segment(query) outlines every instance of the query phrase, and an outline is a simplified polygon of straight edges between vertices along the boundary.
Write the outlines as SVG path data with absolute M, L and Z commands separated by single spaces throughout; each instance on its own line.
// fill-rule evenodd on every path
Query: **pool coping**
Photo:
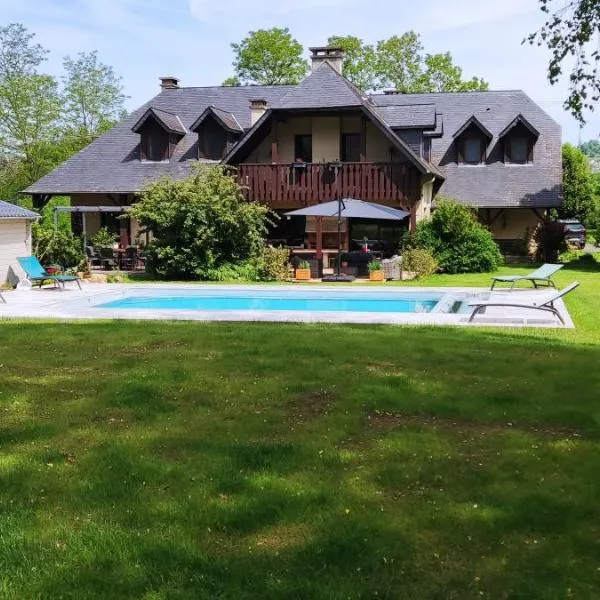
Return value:
M 173 320 L 196 321 L 330 323 L 417 325 L 437 325 L 562 328 L 560 322 L 553 316 L 538 311 L 497 308 L 489 309 L 485 315 L 476 317 L 474 323 L 468 323 L 469 313 L 448 313 L 433 311 L 426 313 L 394 313 L 299 311 L 234 310 L 215 311 L 124 309 L 94 307 L 100 297 L 128 295 L 136 290 L 145 291 L 159 289 L 191 290 L 253 292 L 261 291 L 290 293 L 293 289 L 328 294 L 339 292 L 361 295 L 377 293 L 384 295 L 427 293 L 443 294 L 441 302 L 452 295 L 475 295 L 484 297 L 492 293 L 489 288 L 459 287 L 374 286 L 370 288 L 344 285 L 330 286 L 313 285 L 309 286 L 233 284 L 203 284 L 167 283 L 101 284 L 85 283 L 82 292 L 72 285 L 63 290 L 48 288 L 26 292 L 17 291 L 6 293 L 7 304 L 0 304 L 0 319 L 111 320 L 115 319 L 138 320 Z M 493 297 L 498 299 L 517 298 L 525 302 L 536 300 L 548 294 L 548 290 L 519 288 L 513 291 L 494 290 Z M 574 324 L 563 302 L 559 300 L 555 304 L 566 323 L 565 328 L 574 328 Z

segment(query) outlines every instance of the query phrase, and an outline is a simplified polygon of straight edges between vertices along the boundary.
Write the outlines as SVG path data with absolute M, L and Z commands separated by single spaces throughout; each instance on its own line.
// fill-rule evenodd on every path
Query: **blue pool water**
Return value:
M 398 313 L 421 313 L 430 312 L 440 300 L 441 295 L 431 294 L 426 295 L 404 292 L 400 294 L 344 294 L 337 291 L 316 293 L 298 292 L 290 289 L 289 293 L 285 292 L 272 293 L 260 291 L 239 291 L 228 293 L 221 291 L 199 293 L 193 290 L 169 290 L 169 294 L 162 290 L 153 295 L 149 289 L 142 295 L 132 295 L 98 305 L 97 308 L 167 310 L 224 311 L 245 311 L 249 310 L 272 311 L 304 311 Z

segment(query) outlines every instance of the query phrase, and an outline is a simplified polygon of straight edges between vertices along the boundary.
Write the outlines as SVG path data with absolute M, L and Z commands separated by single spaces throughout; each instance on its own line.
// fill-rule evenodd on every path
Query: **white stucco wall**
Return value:
M 0 219 L 0 284 L 6 283 L 9 277 L 11 271 L 19 278 L 24 277 L 24 274 L 17 262 L 16 258 L 18 257 L 31 255 L 31 222 L 26 220 L 8 219 Z M 11 276 L 11 283 L 16 283 L 12 278 Z

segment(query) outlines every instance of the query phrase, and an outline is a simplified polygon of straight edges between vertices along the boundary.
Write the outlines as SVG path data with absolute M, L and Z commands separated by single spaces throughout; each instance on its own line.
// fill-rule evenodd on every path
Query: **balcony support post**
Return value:
M 323 226 L 322 217 L 316 217 L 316 259 L 320 261 L 323 257 Z
M 366 162 L 367 148 L 367 123 L 366 119 L 361 117 L 360 143 L 360 162 Z

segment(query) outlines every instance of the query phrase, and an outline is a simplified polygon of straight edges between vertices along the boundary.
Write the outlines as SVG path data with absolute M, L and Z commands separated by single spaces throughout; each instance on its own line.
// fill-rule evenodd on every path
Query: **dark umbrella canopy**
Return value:
M 347 198 L 341 200 L 341 213 L 340 210 L 340 201 L 336 200 L 319 204 L 285 213 L 286 216 L 313 216 L 330 217 L 355 218 L 374 219 L 403 220 L 409 216 L 408 212 L 379 204 L 367 202 L 355 199 Z

